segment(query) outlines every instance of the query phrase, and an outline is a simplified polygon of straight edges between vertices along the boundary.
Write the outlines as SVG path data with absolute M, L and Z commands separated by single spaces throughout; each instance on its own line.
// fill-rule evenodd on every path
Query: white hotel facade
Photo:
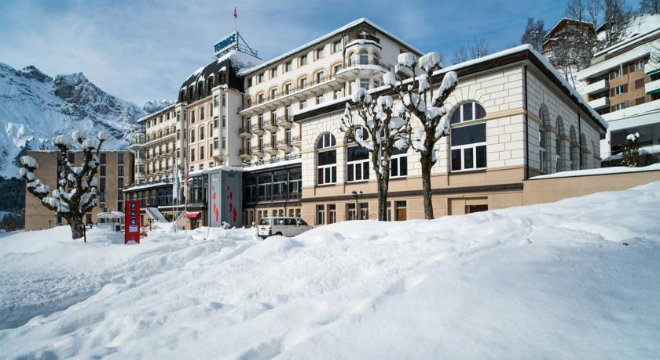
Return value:
M 410 52 L 421 56 L 419 51 L 367 19 L 358 19 L 294 50 L 255 66 L 244 66 L 254 60 L 237 50 L 195 72 L 182 86 L 174 110 L 176 114 L 176 164 L 182 172 L 189 171 L 190 179 L 187 210 L 199 211 L 202 225 L 207 213 L 205 175 L 218 169 L 240 168 L 243 175 L 242 224 L 249 225 L 265 215 L 301 215 L 308 223 L 317 225 L 360 218 L 375 218 L 377 197 L 374 177 L 362 151 L 340 131 L 341 117 L 354 85 L 364 87 L 376 94 L 387 90 L 382 86 L 382 74 L 392 68 L 401 52 Z M 451 134 L 437 144 L 439 159 L 433 170 L 434 205 L 436 216 L 455 214 L 521 205 L 526 202 L 523 181 L 539 174 L 600 166 L 599 141 L 607 131 L 604 121 L 552 68 L 541 55 L 525 45 L 449 67 L 435 73 L 440 79 L 447 70 L 455 70 L 459 76 L 458 86 L 446 103 L 451 119 Z M 418 156 L 411 149 L 395 156 L 390 187 L 390 219 L 423 218 L 421 172 Z M 131 198 L 148 199 L 149 185 L 142 184 Z M 200 128 L 204 128 L 204 139 L 199 139 Z

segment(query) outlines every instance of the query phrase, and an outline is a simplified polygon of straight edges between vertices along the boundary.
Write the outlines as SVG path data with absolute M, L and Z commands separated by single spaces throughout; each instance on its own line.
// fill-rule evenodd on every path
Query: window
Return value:
M 623 74 L 623 70 L 622 65 L 618 65 L 620 66 L 612 73 L 612 78 L 618 78 L 622 76 Z
M 324 72 L 322 71 L 318 71 L 315 76 L 317 84 L 323 82 L 324 78 Z
M 365 79 L 361 78 L 360 81 L 360 87 L 366 90 L 368 90 L 369 86 L 369 79 Z
M 300 89 L 304 89 L 307 85 L 307 78 L 301 78 L 299 81 L 299 87 Z
M 478 169 L 486 167 L 486 124 L 482 122 L 477 124 L 457 127 L 452 127 L 450 136 L 451 150 L 451 171 L 457 171 Z M 468 102 L 463 104 L 455 110 L 451 117 L 451 124 L 457 124 L 466 121 L 475 120 L 485 117 L 485 111 L 482 106 L 475 102 Z
M 346 220 L 350 221 L 351 220 L 357 220 L 356 209 L 356 204 L 354 203 L 348 203 L 346 207 Z
M 335 137 L 329 133 L 324 133 L 319 139 L 317 145 L 317 185 L 331 184 L 336 182 L 336 150 L 334 147 L 336 143 Z
M 288 72 L 291 71 L 292 62 L 291 61 L 284 63 L 284 72 Z
M 644 78 L 640 79 L 639 79 L 635 81 L 635 89 L 643 88 L 644 86 Z
M 614 111 L 618 111 L 627 108 L 627 102 L 621 102 L 623 103 L 616 104 L 614 107 Z
M 316 224 L 319 225 L 325 224 L 325 206 L 323 205 L 317 205 L 316 208 Z
M 300 67 L 307 65 L 307 55 L 302 55 L 301 57 L 300 55 L 299 62 L 299 66 L 302 66 Z
M 258 93 L 257 100 L 258 98 L 258 103 L 260 104 L 264 102 L 264 95 L 265 94 L 261 93 L 259 95 Z
M 117 183 L 118 189 L 123 189 L 124 187 L 123 177 L 119 177 L 117 180 L 119 181 Z
M 226 115 L 222 115 L 222 126 L 224 127 L 228 126 L 226 124 Z
M 101 164 L 105 164 L 106 162 L 106 155 L 107 154 L 104 153 L 100 154 L 100 162 Z M 69 162 L 73 162 L 73 153 L 69 154 Z
M 106 167 L 105 165 L 101 165 L 100 170 L 100 176 L 106 176 Z
M 200 146 L 199 155 L 199 159 L 202 160 L 203 160 L 205 155 L 204 146 Z
M 191 123 L 194 123 L 195 121 L 195 115 L 194 111 L 191 111 L 190 114 L 190 119 Z
M 327 221 L 328 224 L 332 224 L 336 222 L 336 205 L 334 204 L 328 204 L 327 206 L 327 210 L 328 214 Z
M 644 67 L 644 60 L 636 60 L 634 64 L 634 71 L 638 71 L 643 69 Z
M 222 138 L 222 148 L 225 149 L 226 149 L 226 138 L 224 135 Z
M 262 73 L 258 75 L 258 82 L 260 83 L 264 82 L 264 73 Z
M 369 218 L 368 209 L 368 203 L 359 203 L 359 212 L 360 220 L 366 220 Z
M 316 96 L 316 102 L 317 104 L 321 104 L 323 101 L 323 94 L 320 94 Z
M 400 150 L 394 147 L 392 154 L 390 162 L 390 177 L 393 178 L 399 177 L 403 177 L 407 176 L 407 150 Z
M 271 89 L 270 93 L 270 97 L 271 99 L 275 99 L 277 96 L 277 88 L 272 88 L 274 89 Z
M 291 91 L 291 83 L 288 83 L 284 85 L 284 92 L 287 96 Z
M 117 162 L 121 164 L 122 163 L 124 163 L 124 154 L 122 153 L 118 153 Z
M 368 64 L 368 52 L 365 50 L 361 50 L 359 56 L 359 62 L 361 65 L 365 65 Z
M 342 50 L 341 45 L 341 41 L 338 40 L 333 43 L 333 52 L 337 52 Z
M 124 167 L 123 165 L 119 165 L 118 168 L 118 176 L 124 176 Z
M 613 95 L 615 96 L 620 95 L 626 92 L 626 87 L 623 85 L 622 85 L 615 87 L 613 90 Z
M 299 104 L 299 108 L 302 109 L 306 108 L 306 100 L 301 100 Z
M 272 68 L 270 71 L 270 76 L 271 78 L 275 78 L 277 75 L 277 68 Z
M 218 128 L 218 119 L 216 118 L 214 118 L 213 123 L 213 128 Z
M 214 149 L 218 149 L 219 147 L 219 142 L 217 138 L 214 138 L 212 148 Z
M 205 128 L 204 126 L 200 126 L 199 131 L 199 140 L 203 140 L 205 136 Z
M 101 178 L 100 180 L 100 184 L 99 189 L 101 191 L 105 191 L 106 187 L 106 180 L 105 178 Z
M 190 159 L 191 161 L 195 161 L 195 149 L 191 149 L 190 152 Z
M 451 117 L 451 123 L 454 124 L 466 121 L 478 119 L 485 117 L 486 115 L 485 109 L 479 104 L 475 102 L 465 102 L 460 107 L 455 110 Z
M 315 53 L 316 53 L 316 59 L 320 59 L 324 57 L 324 49 L 322 48 L 318 48 L 320 49 L 317 49 Z
M 407 214 L 406 207 L 407 209 L 406 202 L 407 201 L 395 201 L 395 212 L 396 210 L 395 216 L 395 220 L 398 221 L 403 221 L 407 219 Z
M 204 118 L 204 112 L 205 114 L 204 109 L 205 111 L 204 107 L 200 107 L 200 120 L 203 120 Z
M 352 144 L 347 149 L 347 182 L 369 180 L 369 153 L 367 149 L 355 143 L 355 142 L 350 136 L 347 141 Z M 354 129 L 354 136 L 368 141 L 368 131 L 363 127 L 358 127 Z
M 191 142 L 195 142 L 195 131 L 193 128 L 190 132 L 190 140 Z

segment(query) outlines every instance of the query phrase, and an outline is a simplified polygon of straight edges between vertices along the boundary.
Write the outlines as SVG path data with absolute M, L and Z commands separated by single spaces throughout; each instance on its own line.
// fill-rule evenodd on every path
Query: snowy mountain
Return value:
M 163 100 L 158 100 L 148 101 L 144 104 L 142 108 L 145 112 L 150 114 L 156 112 L 165 108 L 175 103 L 174 102 L 173 100 L 161 99 Z
M 106 93 L 91 82 L 81 73 L 58 75 L 54 79 L 32 66 L 17 70 L 6 64 L 0 62 L 0 126 L 0 177 L 18 177 L 18 167 L 15 162 L 16 157 L 25 149 L 51 148 L 50 139 L 57 134 L 70 134 L 74 128 L 92 133 L 104 130 L 111 136 L 104 146 L 105 150 L 124 148 L 129 144 L 129 136 L 136 128 L 136 120 L 140 117 L 146 115 L 145 111 L 133 104 Z
M 657 359 L 660 315 L 660 181 L 628 190 L 605 192 L 552 203 L 425 220 L 397 222 L 347 221 L 320 227 L 294 238 L 275 236 L 261 241 L 251 229 L 200 228 L 196 230 L 172 232 L 165 228 L 155 229 L 138 245 L 123 245 L 122 234 L 96 228 L 88 232 L 88 243 L 71 240 L 69 226 L 40 231 L 16 232 L 0 238 L 0 347 L 3 358 L 55 358 L 162 359 L 201 358 L 246 359 L 576 359 L 598 359 Z

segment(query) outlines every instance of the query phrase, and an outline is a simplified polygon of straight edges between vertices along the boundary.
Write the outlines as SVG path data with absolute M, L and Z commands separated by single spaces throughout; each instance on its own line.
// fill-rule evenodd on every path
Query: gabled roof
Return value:
M 561 19 L 549 30 L 548 31 L 544 37 L 544 41 L 545 41 L 554 35 L 554 33 L 564 26 L 568 23 L 574 23 L 593 28 L 593 24 L 589 22 L 565 17 Z
M 418 55 L 422 55 L 421 51 L 397 37 L 388 31 L 366 18 L 359 18 L 343 26 L 328 33 L 305 44 L 283 54 L 254 67 L 241 70 L 238 74 L 244 76 L 250 74 L 267 67 L 296 53 L 313 46 L 330 38 L 342 32 L 362 24 L 366 24 L 374 28 L 400 44 L 410 49 Z

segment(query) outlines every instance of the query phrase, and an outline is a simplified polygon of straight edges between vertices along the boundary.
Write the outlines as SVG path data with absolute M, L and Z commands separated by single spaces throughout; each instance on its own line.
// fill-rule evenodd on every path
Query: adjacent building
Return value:
M 85 215 L 84 222 L 89 223 L 97 223 L 97 215 L 102 212 L 118 211 L 123 212 L 125 199 L 123 189 L 134 181 L 133 176 L 134 157 L 133 153 L 127 150 L 102 150 L 99 155 L 99 166 L 97 174 L 99 193 L 97 200 L 97 206 L 90 212 Z M 50 228 L 62 224 L 62 218 L 55 212 L 44 207 L 39 199 L 26 191 L 25 224 L 25 230 L 37 230 Z M 57 157 L 60 152 L 52 151 L 43 151 L 29 150 L 27 155 L 34 157 L 39 165 L 38 169 L 34 172 L 36 177 L 52 189 L 57 189 Z M 81 164 L 83 157 L 83 152 L 73 151 L 68 154 L 68 161 L 75 164 Z
M 590 66 L 577 74 L 577 80 L 582 83 L 578 87 L 581 94 L 598 113 L 607 121 L 609 126 L 605 138 L 600 144 L 602 156 L 607 162 L 618 159 L 628 134 L 639 133 L 640 137 L 638 143 L 644 153 L 648 154 L 645 159 L 646 163 L 657 162 L 660 145 L 660 14 L 635 19 L 635 23 L 646 22 L 656 26 L 638 25 L 639 32 L 629 33 L 627 39 L 595 53 Z

